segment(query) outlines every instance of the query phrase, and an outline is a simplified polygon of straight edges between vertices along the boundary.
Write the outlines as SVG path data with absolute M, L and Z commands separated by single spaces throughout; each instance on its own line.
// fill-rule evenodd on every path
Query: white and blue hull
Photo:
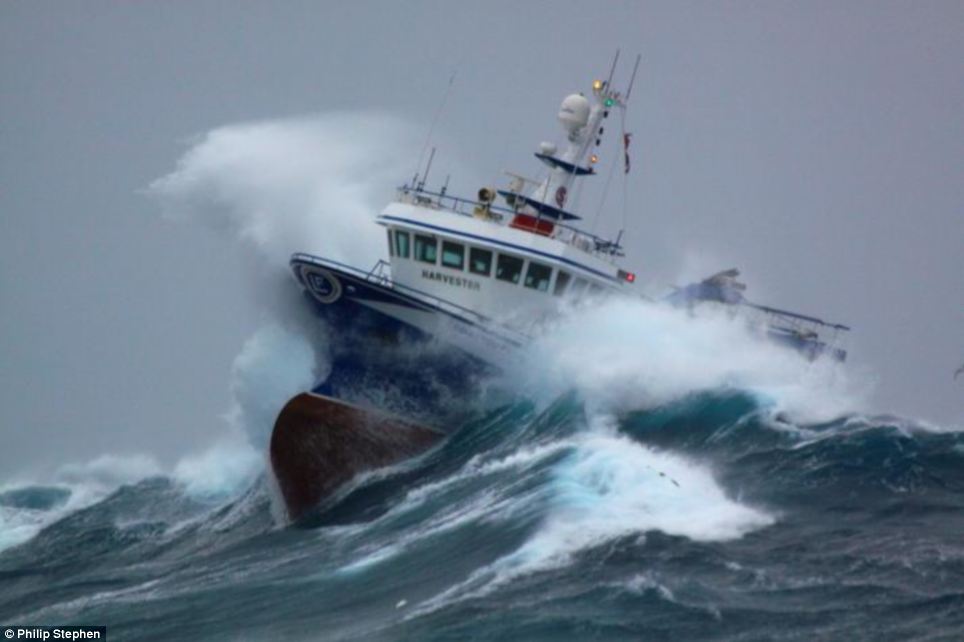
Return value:
M 395 284 L 390 280 L 325 259 L 305 254 L 295 254 L 291 260 L 291 266 L 318 316 L 331 328 L 333 338 L 330 374 L 313 388 L 314 393 L 365 407 L 374 407 L 431 424 L 444 425 L 452 401 L 463 397 L 483 378 L 493 374 L 516 359 L 526 337 L 479 315 L 450 303 Z

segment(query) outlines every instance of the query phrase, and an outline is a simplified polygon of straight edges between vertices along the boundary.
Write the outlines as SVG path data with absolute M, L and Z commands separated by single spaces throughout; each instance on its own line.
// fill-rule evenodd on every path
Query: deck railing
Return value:
M 475 217 L 477 211 L 484 211 L 489 218 L 500 223 L 507 217 L 514 217 L 519 211 L 490 203 L 453 196 L 443 192 L 433 192 L 420 187 L 405 185 L 398 188 L 397 199 L 402 202 L 438 210 L 443 210 L 463 216 Z M 560 221 L 552 220 L 555 229 L 550 238 L 560 241 L 592 255 L 597 255 L 611 259 L 618 256 L 623 256 L 622 248 L 618 243 L 584 231 L 572 225 Z

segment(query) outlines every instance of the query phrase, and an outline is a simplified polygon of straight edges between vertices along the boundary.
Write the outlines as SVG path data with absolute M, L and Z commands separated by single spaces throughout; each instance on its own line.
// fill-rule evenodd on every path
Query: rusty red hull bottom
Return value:
M 314 394 L 302 393 L 290 399 L 278 416 L 272 433 L 269 450 L 272 468 L 290 519 L 297 519 L 358 474 L 404 460 L 424 452 L 445 437 L 439 432 L 415 425 L 383 413 L 350 405 L 335 399 Z

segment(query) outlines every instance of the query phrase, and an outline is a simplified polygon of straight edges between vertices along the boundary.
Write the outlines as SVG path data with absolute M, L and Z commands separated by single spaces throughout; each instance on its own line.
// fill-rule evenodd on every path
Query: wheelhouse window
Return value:
M 433 237 L 420 235 L 416 234 L 414 238 L 414 250 L 416 259 L 423 262 L 433 264 L 437 263 L 437 240 Z
M 556 296 L 561 296 L 565 291 L 571 279 L 571 275 L 563 270 L 558 271 L 553 293 Z
M 524 282 L 525 287 L 531 288 L 543 292 L 548 291 L 552 273 L 552 268 L 548 266 L 530 260 Z
M 404 231 L 395 231 L 395 256 L 402 258 L 409 259 L 410 238 L 409 233 Z
M 469 259 L 469 269 L 472 273 L 488 277 L 491 273 L 492 259 L 492 252 L 487 250 L 472 247 L 474 248 L 470 248 Z
M 522 275 L 522 265 L 524 261 L 517 257 L 506 254 L 500 254 L 499 259 L 495 265 L 495 277 L 501 281 L 507 281 L 510 283 L 518 283 L 519 279 Z
M 464 246 L 457 243 L 446 241 L 442 241 L 442 254 L 441 261 L 443 266 L 460 270 L 462 270 L 464 265 Z

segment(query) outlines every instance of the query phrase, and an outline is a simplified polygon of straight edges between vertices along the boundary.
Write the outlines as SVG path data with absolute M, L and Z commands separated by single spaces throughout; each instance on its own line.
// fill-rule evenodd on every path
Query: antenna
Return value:
M 624 104 L 628 102 L 634 83 L 637 72 L 641 59 L 641 54 L 638 54 L 635 62 L 629 85 L 627 89 L 626 95 L 624 99 Z
M 431 141 L 432 135 L 449 96 L 457 74 L 457 68 L 450 77 L 444 93 L 434 116 L 418 159 L 417 167 L 420 167 L 426 151 Z
M 416 191 L 420 191 L 423 189 L 428 177 L 429 172 L 433 161 L 436 150 L 437 149 L 433 146 L 427 163 L 425 171 L 423 174 L 422 179 L 419 183 Z
M 606 82 L 606 87 L 607 91 L 611 86 L 611 83 L 618 60 L 621 51 L 617 48 L 611 67 L 610 73 Z

